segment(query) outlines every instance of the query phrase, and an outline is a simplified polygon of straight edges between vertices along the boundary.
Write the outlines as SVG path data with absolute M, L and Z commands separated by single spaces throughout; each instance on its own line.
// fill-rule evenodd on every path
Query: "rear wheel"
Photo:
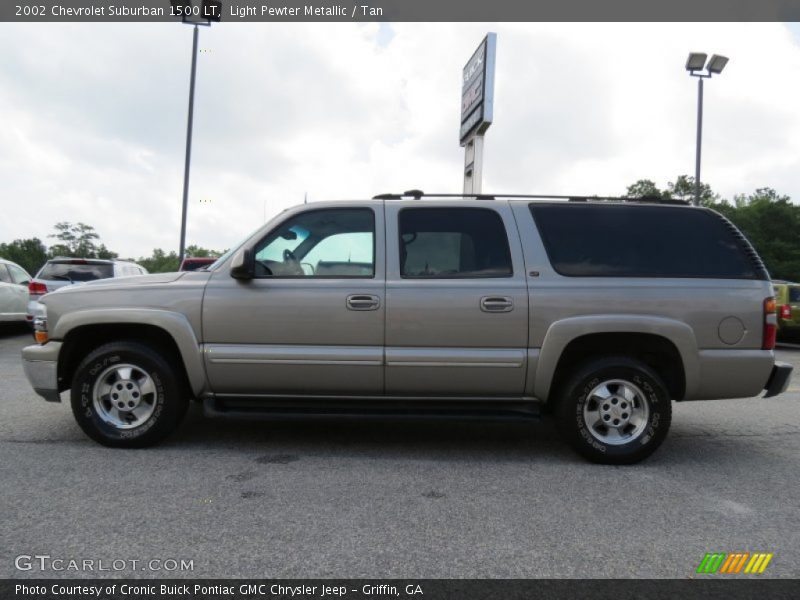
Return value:
M 631 464 L 642 460 L 654 452 L 666 437 L 671 421 L 671 401 L 665 385 L 657 374 L 645 364 L 627 357 L 621 356 L 591 360 L 576 368 L 562 386 L 555 410 L 557 423 L 562 436 L 576 451 L 593 462 L 609 464 Z
M 159 442 L 176 428 L 185 414 L 188 406 L 188 394 L 176 366 L 149 346 L 134 341 L 122 341 L 104 345 L 89 354 L 76 370 L 71 389 L 71 402 L 73 413 L 79 425 L 88 436 L 103 445 L 117 447 L 145 447 Z

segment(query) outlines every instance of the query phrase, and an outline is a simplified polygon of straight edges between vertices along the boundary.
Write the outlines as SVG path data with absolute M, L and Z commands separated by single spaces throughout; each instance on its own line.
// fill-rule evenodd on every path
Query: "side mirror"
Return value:
M 255 273 L 254 256 L 252 249 L 244 248 L 246 249 L 239 250 L 234 256 L 231 263 L 230 273 L 231 277 L 238 279 L 247 280 L 252 279 Z

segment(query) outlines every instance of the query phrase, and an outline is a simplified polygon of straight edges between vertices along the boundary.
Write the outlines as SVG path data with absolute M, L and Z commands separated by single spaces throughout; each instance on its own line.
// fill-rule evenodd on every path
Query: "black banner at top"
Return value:
M 574 22 L 641 22 L 664 21 L 709 22 L 769 21 L 784 22 L 800 21 L 800 0 L 483 0 L 221 0 L 219 19 L 225 23 L 250 22 L 354 22 L 377 21 L 410 22 L 537 22 L 559 21 Z M 168 0 L 1 0 L 0 5 L 0 22 L 161 22 L 180 20 L 187 4 L 191 4 L 189 17 L 203 21 L 203 0 L 188 0 L 172 2 Z

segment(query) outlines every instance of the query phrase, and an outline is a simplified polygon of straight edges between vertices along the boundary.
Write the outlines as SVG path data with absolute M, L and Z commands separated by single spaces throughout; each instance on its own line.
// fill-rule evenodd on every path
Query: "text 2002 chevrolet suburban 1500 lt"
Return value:
M 70 389 L 74 416 L 88 436 L 108 446 L 133 447 L 154 444 L 176 428 L 191 398 L 202 400 L 207 414 L 217 416 L 451 415 L 486 417 L 551 411 L 564 438 L 589 460 L 616 464 L 640 461 L 662 444 L 670 424 L 672 401 L 777 395 L 786 389 L 792 368 L 773 359 L 776 319 L 771 281 L 755 250 L 731 223 L 709 209 L 642 202 L 533 200 L 490 197 L 420 200 L 417 193 L 363 201 L 313 203 L 286 210 L 205 271 L 151 275 L 91 283 L 50 294 L 41 299 L 46 311 L 35 324 L 39 344 L 23 349 L 24 368 L 35 390 L 47 400 L 58 401 L 60 391 Z

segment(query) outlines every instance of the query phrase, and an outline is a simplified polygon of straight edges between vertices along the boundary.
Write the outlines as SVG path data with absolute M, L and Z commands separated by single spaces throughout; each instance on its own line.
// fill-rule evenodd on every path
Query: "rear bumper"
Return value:
M 788 387 L 793 369 L 793 366 L 787 363 L 780 362 L 776 362 L 773 368 L 770 376 L 765 386 L 766 393 L 764 396 L 765 398 L 775 396 L 784 392 Z
M 49 402 L 60 402 L 60 397 L 58 387 L 57 373 L 58 357 L 61 346 L 61 342 L 50 342 L 44 345 L 34 345 L 25 347 L 22 352 L 23 368 L 27 378 L 36 393 Z

